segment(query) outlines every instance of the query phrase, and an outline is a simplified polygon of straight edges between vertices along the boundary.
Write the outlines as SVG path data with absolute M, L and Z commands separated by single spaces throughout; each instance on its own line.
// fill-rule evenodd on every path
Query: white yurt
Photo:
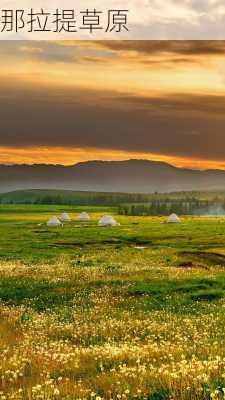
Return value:
M 105 216 L 102 216 L 98 223 L 98 225 L 102 227 L 105 226 L 116 226 L 120 225 L 112 216 L 108 215 L 103 215 Z
M 47 226 L 52 227 L 61 226 L 62 224 L 60 220 L 55 216 L 54 216 L 50 218 L 47 223 Z
M 167 223 L 180 223 L 181 221 L 179 217 L 174 213 L 170 215 L 167 220 Z
M 71 219 L 68 213 L 64 212 L 63 212 L 60 217 L 59 216 L 60 221 L 65 222 L 70 222 L 71 220 Z
M 90 221 L 91 218 L 90 217 L 88 213 L 87 212 L 83 212 L 79 215 L 78 219 L 79 221 L 86 222 Z

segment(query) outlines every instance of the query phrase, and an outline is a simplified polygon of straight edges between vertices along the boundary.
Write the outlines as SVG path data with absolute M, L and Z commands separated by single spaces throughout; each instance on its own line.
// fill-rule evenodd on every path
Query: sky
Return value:
M 57 8 L 61 9 L 74 10 L 76 14 L 76 22 L 79 26 L 82 19 L 80 11 L 84 9 L 102 11 L 100 19 L 104 27 L 107 22 L 108 10 L 120 10 L 125 9 L 129 10 L 129 32 L 123 29 L 119 36 L 120 39 L 166 39 L 170 40 L 179 39 L 220 39 L 225 37 L 225 7 L 224 0 L 100 0 L 85 0 L 85 3 L 78 0 L 57 0 Z M 38 3 L 33 0 L 1 0 L 1 8 L 4 10 L 16 9 L 25 10 L 24 17 L 31 8 L 37 12 L 42 8 L 47 11 L 48 10 L 52 16 L 56 8 L 55 0 L 38 0 Z M 4 33 L 4 39 L 10 39 L 20 36 L 20 38 L 37 39 L 43 38 L 43 34 L 36 31 L 29 35 L 29 29 L 19 30 L 18 35 L 13 35 L 13 32 L 0 32 L 0 38 Z M 105 34 L 105 29 L 101 30 L 95 30 L 92 36 L 96 39 L 113 38 L 118 38 L 114 31 Z M 76 35 L 76 39 L 91 37 L 87 30 L 77 30 Z M 45 33 L 45 37 L 49 40 L 58 38 L 58 33 L 54 34 L 52 33 Z M 70 39 L 74 39 L 74 33 L 70 34 L 61 32 L 60 37 L 64 36 Z
M 88 160 L 120 160 L 133 158 L 157 160 L 168 162 L 179 167 L 206 169 L 216 168 L 225 169 L 225 41 L 116 41 L 0 41 L 0 163 L 57 163 L 69 165 Z

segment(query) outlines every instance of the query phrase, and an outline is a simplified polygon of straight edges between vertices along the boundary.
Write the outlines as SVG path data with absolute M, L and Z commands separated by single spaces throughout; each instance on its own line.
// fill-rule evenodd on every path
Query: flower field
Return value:
M 140 400 L 219 400 L 225 398 L 225 218 L 182 218 L 182 224 L 170 225 L 164 223 L 164 218 L 138 217 L 116 217 L 122 225 L 110 228 L 97 228 L 97 220 L 103 211 L 92 209 L 92 221 L 88 224 L 77 223 L 76 218 L 78 210 L 67 207 L 73 220 L 62 227 L 47 229 L 45 222 L 48 216 L 60 210 L 51 207 L 27 207 L 25 214 L 22 207 L 5 206 L 0 209 L 0 353 L 0 399 L 35 399 Z

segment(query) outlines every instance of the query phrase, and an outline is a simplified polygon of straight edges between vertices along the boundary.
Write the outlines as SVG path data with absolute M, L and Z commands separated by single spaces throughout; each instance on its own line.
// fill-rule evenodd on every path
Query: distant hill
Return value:
M 149 194 L 130 194 L 122 193 L 100 192 L 92 192 L 84 191 L 84 192 L 65 190 L 47 190 L 34 189 L 30 190 L 21 190 L 4 193 L 0 194 L 0 204 L 38 204 L 77 205 L 110 206 L 116 206 L 120 204 L 133 203 L 137 203 L 148 202 L 153 195 Z
M 177 168 L 167 163 L 143 160 L 129 160 L 125 161 L 92 161 L 79 163 L 73 166 L 49 165 L 14 165 L 10 166 L 4 165 L 0 165 L 0 193 L 18 190 L 33 189 L 58 189 L 78 191 L 107 192 L 136 193 L 171 192 L 171 191 L 220 190 L 225 190 L 225 171 L 219 170 L 207 170 L 203 171 L 187 169 Z

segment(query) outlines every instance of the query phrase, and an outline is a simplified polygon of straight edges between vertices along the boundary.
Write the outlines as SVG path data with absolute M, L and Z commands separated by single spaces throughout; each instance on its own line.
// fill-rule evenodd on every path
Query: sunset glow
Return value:
M 0 44 L 1 65 L 0 70 L 1 91 L 0 96 L 1 131 L 0 140 L 0 163 L 53 163 L 69 165 L 82 161 L 97 159 L 108 160 L 122 160 L 130 158 L 140 158 L 165 161 L 181 167 L 200 168 L 225 168 L 223 148 L 225 141 L 224 129 L 225 85 L 224 73 L 225 61 L 225 42 L 116 42 L 10 42 Z
M 92 160 L 117 161 L 132 159 L 142 159 L 165 162 L 175 166 L 183 168 L 202 169 L 225 169 L 225 162 L 216 162 L 213 160 L 202 160 L 191 158 L 186 158 L 156 154 L 116 151 L 108 149 L 102 150 L 89 148 L 91 149 L 63 148 L 49 148 L 45 147 L 41 148 L 24 148 L 22 149 L 18 148 L 0 147 L 0 164 L 26 164 L 31 165 L 35 163 L 40 164 L 60 164 L 68 166 L 81 162 Z

